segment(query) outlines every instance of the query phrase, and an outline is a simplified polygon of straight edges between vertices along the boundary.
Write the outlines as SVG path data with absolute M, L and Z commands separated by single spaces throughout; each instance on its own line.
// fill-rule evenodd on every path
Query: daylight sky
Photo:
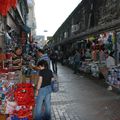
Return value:
M 35 18 L 36 16 L 37 30 L 36 28 L 37 35 L 45 35 L 50 36 L 54 35 L 54 34 L 61 25 L 71 13 L 77 6 L 81 1 L 82 0 L 34 0 L 35 2 Z M 43 31 L 47 30 L 47 32 L 45 32 Z

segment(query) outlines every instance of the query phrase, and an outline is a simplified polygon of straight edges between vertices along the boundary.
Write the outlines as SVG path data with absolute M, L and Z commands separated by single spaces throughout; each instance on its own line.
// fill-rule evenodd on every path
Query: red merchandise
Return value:
M 6 59 L 6 54 L 2 53 L 0 55 L 0 60 L 2 60 L 2 61 Z
M 4 73 L 8 73 L 10 71 L 6 68 L 2 69 L 4 68 L 0 69 L 0 74 Z
M 32 109 L 35 103 L 34 96 L 34 92 L 32 84 L 28 83 L 19 83 L 21 84 L 16 84 L 16 88 L 14 93 L 15 101 L 17 102 L 18 106 L 19 109 L 14 111 L 14 115 L 17 115 L 19 119 L 20 118 L 26 118 L 26 117 L 30 120 L 32 120 Z
M 0 12 L 2 15 L 3 11 L 4 8 L 3 8 L 5 0 L 0 0 Z
M 10 3 L 11 5 L 10 0 L 3 0 L 1 7 L 1 14 L 4 16 L 6 16 L 8 11 L 10 8 Z
M 15 101 L 16 101 L 18 105 L 33 106 L 34 106 L 35 102 L 34 97 L 34 92 L 32 84 L 26 83 L 20 83 L 22 84 L 17 84 L 17 90 L 16 88 L 14 95 L 15 93 Z
M 14 8 L 16 8 L 17 0 L 11 0 L 11 6 Z
M 30 110 L 30 107 L 23 106 L 22 105 L 20 110 L 16 110 L 14 111 L 14 115 L 18 117 L 19 119 L 24 118 L 28 118 L 28 120 L 33 120 L 33 115 L 32 114 L 33 112 L 31 108 Z
M 6 16 L 8 11 L 9 11 L 11 7 L 14 7 L 15 9 L 17 1 L 15 0 L 0 0 L 0 13 L 4 16 Z
M 6 59 L 10 59 L 12 56 L 12 54 L 10 53 L 6 53 Z

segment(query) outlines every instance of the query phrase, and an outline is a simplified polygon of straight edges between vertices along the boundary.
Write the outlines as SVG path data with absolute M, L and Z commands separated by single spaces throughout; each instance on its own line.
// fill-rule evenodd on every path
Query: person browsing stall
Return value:
M 15 52 L 13 52 L 12 57 L 12 66 L 13 70 L 21 70 L 22 64 L 22 49 L 18 47 L 16 47 L 15 50 Z
M 38 49 L 36 53 L 37 55 L 37 59 L 38 57 L 36 65 L 39 61 L 43 60 L 47 61 L 49 69 L 50 67 L 50 59 L 47 53 L 44 53 L 46 52 L 42 49 Z
M 57 64 L 58 56 L 57 51 L 51 50 L 50 58 L 51 60 L 52 65 L 52 69 L 55 74 L 57 74 Z
M 48 63 L 44 60 L 42 60 L 38 62 L 38 66 L 40 70 L 39 71 L 39 79 L 37 85 L 35 94 L 36 98 L 35 114 L 35 120 L 42 120 L 42 106 L 44 102 L 45 108 L 44 119 L 47 120 L 51 120 L 51 91 L 52 93 L 51 86 L 51 81 L 53 77 L 52 71 L 49 69 L 48 68 Z

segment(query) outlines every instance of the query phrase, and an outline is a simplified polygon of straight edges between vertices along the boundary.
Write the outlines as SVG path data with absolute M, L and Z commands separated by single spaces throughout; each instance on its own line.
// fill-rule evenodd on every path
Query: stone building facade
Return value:
M 83 39 L 92 34 L 98 34 L 105 31 L 109 31 L 114 30 L 115 32 L 119 32 L 120 24 L 120 0 L 82 0 L 82 1 L 74 10 L 69 16 L 58 29 L 53 36 L 53 38 L 52 40 L 48 42 L 48 46 L 57 48 L 62 49 L 64 48 L 65 50 L 71 46 L 72 46 L 72 44 L 81 39 Z

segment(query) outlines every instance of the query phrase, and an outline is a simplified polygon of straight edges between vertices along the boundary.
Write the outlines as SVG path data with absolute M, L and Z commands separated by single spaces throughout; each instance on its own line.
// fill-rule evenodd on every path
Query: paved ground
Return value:
M 64 66 L 59 65 L 58 68 L 58 78 L 60 85 L 60 89 L 58 93 L 53 93 L 52 96 L 52 120 L 120 120 L 120 95 L 117 94 L 113 92 L 109 91 L 104 87 L 91 80 L 86 77 L 79 74 L 73 74 L 73 71 L 70 69 Z

